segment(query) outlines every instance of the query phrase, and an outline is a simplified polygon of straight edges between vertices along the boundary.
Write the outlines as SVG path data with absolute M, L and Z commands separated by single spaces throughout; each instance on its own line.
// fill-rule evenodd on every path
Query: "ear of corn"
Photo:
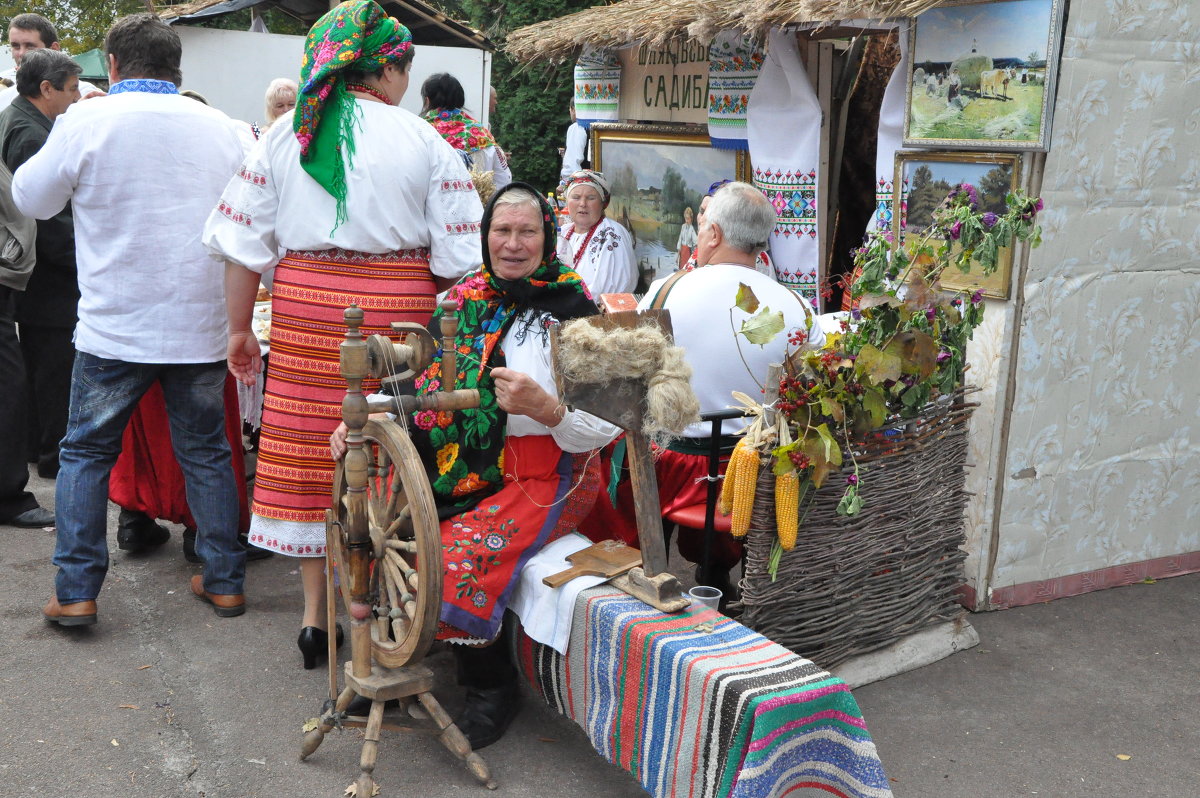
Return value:
M 782 549 L 789 551 L 793 549 L 797 540 L 799 517 L 799 478 L 797 472 L 793 470 L 782 475 L 776 476 L 775 489 L 775 507 L 777 530 Z
M 722 483 L 722 487 L 719 499 L 719 509 L 722 514 L 729 515 L 732 511 L 737 464 L 739 459 L 739 451 L 744 448 L 745 438 L 738 440 L 728 462 Z
M 740 454 L 735 450 L 734 455 L 739 457 L 733 488 L 733 500 L 731 526 L 731 534 L 736 538 L 744 537 L 748 533 L 759 467 L 759 459 L 757 451 L 749 446 L 742 446 Z M 731 456 L 731 468 L 734 463 Z

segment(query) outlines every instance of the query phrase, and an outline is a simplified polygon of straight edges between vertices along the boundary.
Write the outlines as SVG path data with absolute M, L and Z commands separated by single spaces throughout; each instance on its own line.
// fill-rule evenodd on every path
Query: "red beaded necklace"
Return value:
M 354 91 L 366 94 L 378 100 L 386 105 L 392 105 L 391 101 L 386 94 L 379 90 L 363 84 L 347 82 L 345 87 L 349 91 Z
M 602 221 L 604 217 L 602 216 L 600 220 L 588 231 L 584 239 L 574 255 L 572 266 L 573 270 L 578 266 L 594 234 Z M 573 223 L 566 237 L 568 242 L 575 232 L 575 226 Z

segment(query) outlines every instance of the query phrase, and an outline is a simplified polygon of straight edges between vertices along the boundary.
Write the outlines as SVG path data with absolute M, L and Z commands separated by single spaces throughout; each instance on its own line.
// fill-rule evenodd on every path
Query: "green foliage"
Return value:
M 998 249 L 1022 239 L 1037 247 L 1041 236 L 1035 220 L 1043 202 L 1018 192 L 1006 195 L 1002 215 L 983 208 L 977 188 L 963 184 L 939 198 L 926 235 L 910 234 L 905 244 L 897 247 L 889 233 L 873 234 L 866 245 L 855 252 L 855 263 L 860 275 L 851 288 L 856 308 L 819 351 L 806 346 L 806 335 L 794 334 L 789 343 L 798 348 L 787 360 L 775 407 L 780 417 L 773 449 L 775 474 L 796 470 L 802 482 L 810 480 L 816 489 L 841 463 L 842 448 L 854 455 L 854 436 L 914 417 L 932 400 L 956 390 L 964 381 L 966 346 L 983 317 L 982 294 L 962 295 L 943 292 L 938 277 L 947 268 L 969 269 L 973 260 L 980 262 L 985 274 L 995 270 Z M 864 505 L 859 486 L 859 469 L 856 461 L 837 510 L 844 515 L 856 515 Z M 915 174 L 926 187 L 932 182 L 927 170 Z
M 514 63 L 501 49 L 493 55 L 492 84 L 498 94 L 498 106 L 489 126 L 508 155 L 514 178 L 528 182 L 544 191 L 557 186 L 561 160 L 558 150 L 564 144 L 566 129 L 570 123 L 568 106 L 573 92 L 573 62 L 525 65 Z M 597 4 L 593 0 L 451 0 L 441 3 L 449 14 L 465 21 L 501 45 L 509 31 L 534 23 L 564 16 Z
M 138 0 L 28 0 L 24 2 L 0 5 L 0 17 L 6 42 L 9 23 L 13 17 L 22 13 L 37 13 L 49 19 L 55 26 L 58 32 L 62 49 L 72 54 L 79 54 L 103 46 L 104 37 L 112 22 L 122 16 L 147 10 L 145 3 Z

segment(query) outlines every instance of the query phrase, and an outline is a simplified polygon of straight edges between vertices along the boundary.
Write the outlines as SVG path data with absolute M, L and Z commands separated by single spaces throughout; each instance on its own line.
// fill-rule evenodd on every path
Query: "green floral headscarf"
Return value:
M 334 229 L 346 219 L 346 169 L 353 168 L 354 134 L 361 112 L 346 89 L 342 73 L 346 70 L 373 72 L 401 58 L 412 45 L 410 32 L 404 25 L 386 14 L 380 5 L 372 0 L 347 0 L 328 12 L 315 23 L 307 36 L 293 125 L 300 147 L 301 166 L 336 199 L 337 213 Z

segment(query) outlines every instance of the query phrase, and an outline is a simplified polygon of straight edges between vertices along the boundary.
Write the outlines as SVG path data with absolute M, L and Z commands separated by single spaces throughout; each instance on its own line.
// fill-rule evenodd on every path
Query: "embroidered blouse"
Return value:
M 334 230 L 335 200 L 300 167 L 298 143 L 289 117 L 281 117 L 259 140 L 223 193 L 204 228 L 203 243 L 215 257 L 226 258 L 260 274 L 276 265 L 282 252 L 342 249 L 373 254 L 429 248 L 431 271 L 438 276 L 456 278 L 481 264 L 480 225 L 483 209 L 475 188 L 460 157 L 431 126 L 407 110 L 360 99 L 362 133 L 357 136 L 353 168 L 346 171 L 348 219 Z
M 595 298 L 606 293 L 630 293 L 636 288 L 639 276 L 633 246 L 629 232 L 620 224 L 604 216 L 592 231 L 576 232 L 573 224 L 568 223 L 560 232 L 557 247 L 558 257 L 566 264 L 579 273 Z

